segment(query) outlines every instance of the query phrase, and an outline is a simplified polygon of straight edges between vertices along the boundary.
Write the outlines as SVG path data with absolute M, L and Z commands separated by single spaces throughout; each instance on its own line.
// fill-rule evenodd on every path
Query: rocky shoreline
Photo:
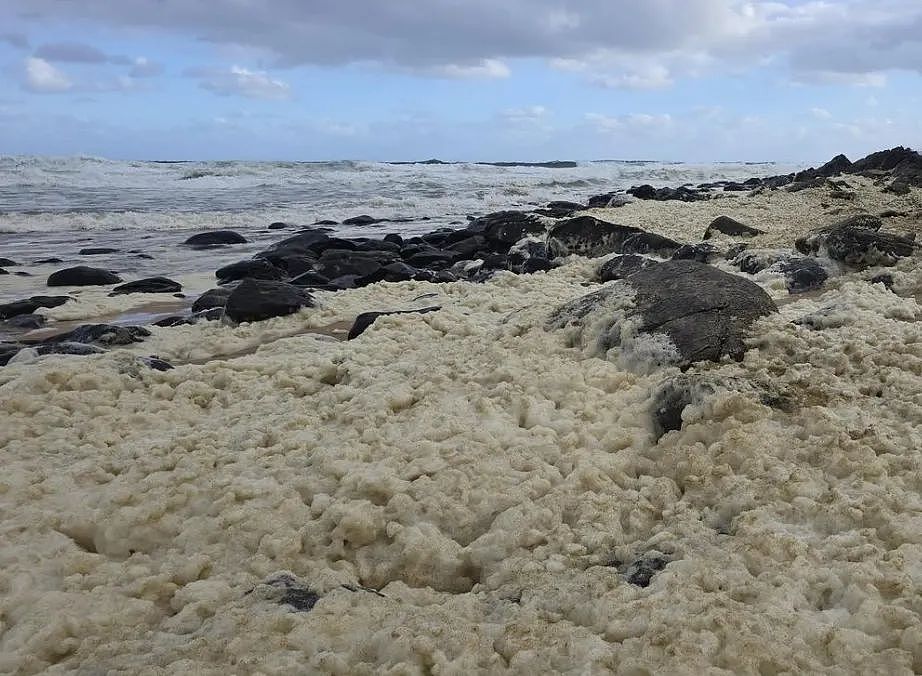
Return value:
M 6 463 L 0 493 L 6 523 L 0 542 L 0 672 L 259 673 L 911 673 L 922 670 L 922 540 L 918 526 L 922 507 L 922 268 L 914 235 L 922 229 L 922 192 L 912 171 L 922 157 L 898 148 L 856 163 L 754 182 L 613 193 L 583 203 L 553 202 L 536 211 L 503 211 L 417 237 L 338 237 L 324 225 L 275 224 L 278 240 L 213 272 L 206 292 L 170 273 L 144 279 L 94 266 L 55 270 L 53 292 L 0 305 L 0 319 L 21 333 L 0 348 L 0 442 Z M 46 334 L 98 308 L 122 313 L 161 297 L 179 305 L 156 323 L 69 323 L 65 333 Z M 210 231 L 182 244 L 202 258 L 252 245 L 243 233 Z M 912 183 L 907 194 L 889 189 L 900 179 Z

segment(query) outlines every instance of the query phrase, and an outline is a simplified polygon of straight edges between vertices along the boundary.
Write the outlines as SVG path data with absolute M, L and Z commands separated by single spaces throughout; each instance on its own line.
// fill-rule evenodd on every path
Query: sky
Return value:
M 922 0 L 0 0 L 0 155 L 97 155 L 116 159 L 413 160 L 435 157 L 448 160 L 650 159 L 684 161 L 765 161 L 821 162 L 842 151 L 854 159 L 874 150 L 900 145 L 922 148 Z

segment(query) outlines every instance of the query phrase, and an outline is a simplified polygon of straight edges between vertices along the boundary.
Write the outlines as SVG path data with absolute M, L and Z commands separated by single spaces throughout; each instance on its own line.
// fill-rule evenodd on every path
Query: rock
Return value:
M 432 250 L 434 251 L 420 252 L 404 259 L 407 264 L 419 268 L 442 269 L 450 266 L 462 256 L 450 250 Z
M 198 248 L 203 248 L 226 245 L 248 243 L 247 239 L 238 233 L 226 230 L 215 230 L 202 233 L 195 234 L 184 241 L 183 244 Z
M 852 168 L 852 162 L 843 154 L 839 154 L 815 171 L 818 176 L 829 177 L 835 176 L 849 172 Z
M 893 276 L 889 274 L 880 274 L 871 278 L 869 281 L 872 284 L 881 284 L 885 286 L 888 290 L 892 290 L 894 282 Z
M 678 242 L 669 238 L 653 233 L 642 231 L 625 238 L 620 248 L 620 253 L 631 254 L 653 254 L 665 257 L 672 256 L 682 245 Z
M 524 238 L 530 236 L 543 236 L 547 230 L 546 226 L 536 215 L 513 210 L 490 213 L 473 221 L 468 228 L 472 233 L 482 233 L 490 243 L 503 246 L 507 248 Z
M 28 299 L 16 301 L 9 303 L 0 305 L 0 320 L 6 319 L 17 316 L 31 314 L 40 308 L 53 308 L 62 305 L 73 298 L 66 296 L 33 296 Z
M 380 269 L 370 275 L 360 278 L 356 280 L 356 286 L 361 287 L 378 282 L 397 282 L 413 280 L 420 281 L 433 281 L 434 277 L 432 272 L 427 270 L 421 270 L 402 262 L 397 261 L 381 267 Z
M 639 358 L 645 368 L 663 363 L 672 363 L 684 368 L 697 361 L 719 361 L 726 356 L 739 360 L 745 352 L 745 338 L 750 325 L 758 318 L 777 311 L 773 302 L 760 286 L 743 278 L 694 261 L 667 261 L 639 271 L 598 291 L 570 302 L 552 313 L 547 328 L 565 328 L 595 354 L 604 356 L 611 347 L 622 346 L 621 357 L 632 367 L 632 360 Z
M 604 262 L 599 268 L 597 272 L 597 280 L 601 283 L 622 279 L 643 269 L 656 265 L 657 261 L 641 256 L 633 254 L 625 254 L 616 256 Z
M 621 248 L 629 237 L 645 232 L 638 228 L 611 223 L 588 216 L 582 216 L 558 223 L 549 231 L 547 239 L 549 252 L 556 257 L 576 254 L 591 257 L 597 257 L 612 253 L 624 253 Z
M 893 266 L 899 258 L 912 255 L 915 249 L 915 244 L 911 239 L 893 234 L 879 232 L 882 222 L 879 217 L 863 214 L 817 229 L 795 241 L 795 246 L 801 253 L 809 255 L 825 255 L 848 266 L 860 269 L 874 265 Z
M 352 340 L 360 335 L 376 321 L 379 317 L 384 316 L 402 314 L 423 314 L 440 310 L 441 306 L 433 306 L 414 310 L 374 312 L 368 312 L 360 314 L 356 319 L 347 336 L 347 340 Z
M 355 225 L 360 226 L 371 225 L 387 221 L 389 219 L 381 219 L 366 215 L 361 215 L 343 220 L 343 225 Z
M 347 275 L 363 277 L 373 274 L 384 265 L 394 262 L 394 256 L 385 252 L 368 252 L 350 251 L 335 249 L 327 249 L 315 263 L 313 267 L 314 272 L 332 280 Z
M 901 196 L 910 194 L 911 190 L 910 186 L 907 182 L 900 180 L 896 180 L 884 189 L 884 192 L 899 195 Z
M 267 229 L 272 230 L 276 230 L 288 228 L 288 224 L 283 222 L 275 222 L 268 224 Z
M 703 236 L 703 240 L 708 240 L 717 233 L 721 233 L 730 236 L 751 237 L 764 234 L 762 230 L 746 225 L 727 216 L 719 216 L 710 223 Z
M 34 264 L 38 265 L 41 264 L 53 264 L 62 263 L 63 261 L 62 259 L 55 257 L 40 259 L 34 261 Z
M 108 294 L 111 296 L 136 293 L 175 293 L 182 290 L 182 286 L 178 283 L 165 277 L 154 277 L 138 280 L 117 286 Z
M 862 174 L 875 171 L 885 171 L 894 178 L 911 186 L 922 187 L 922 157 L 918 152 L 900 146 L 887 150 L 877 152 L 855 162 L 850 169 L 851 173 Z
M 262 596 L 279 604 L 288 606 L 296 612 L 310 612 L 321 597 L 293 575 L 287 572 L 281 572 L 270 576 L 261 586 L 260 591 Z
M 624 206 L 632 201 L 631 197 L 617 192 L 611 192 L 590 197 L 587 202 L 586 208 L 616 208 Z
M 735 257 L 728 259 L 730 264 L 740 269 L 742 272 L 753 275 L 758 273 L 788 258 L 790 252 L 774 249 L 752 249 L 748 248 L 740 251 Z
M 56 354 L 82 356 L 105 353 L 105 350 L 94 345 L 80 342 L 61 341 L 59 342 L 50 342 L 33 347 L 36 351 L 37 355 L 42 356 L 52 354 Z
M 142 339 L 151 335 L 149 330 L 140 326 L 122 326 L 103 324 L 89 324 L 80 326 L 66 333 L 53 336 L 42 341 L 44 344 L 61 343 L 101 344 L 106 346 L 125 345 L 144 341 Z
M 680 430 L 683 424 L 682 413 L 687 406 L 700 400 L 705 396 L 713 394 L 715 389 L 709 380 L 697 374 L 682 374 L 667 379 L 658 385 L 652 394 L 650 411 L 653 424 L 654 437 L 657 441 L 665 434 L 670 431 Z
M 313 298 L 306 290 L 293 285 L 276 281 L 246 278 L 230 293 L 225 306 L 225 316 L 237 323 L 260 321 L 274 317 L 291 314 L 305 307 L 313 307 L 314 303 Z
M 142 356 L 137 359 L 144 365 L 154 370 L 163 371 L 173 370 L 175 367 L 171 364 L 155 356 L 148 356 L 144 357 Z
M 133 258 L 152 260 L 155 258 L 151 255 L 143 253 L 133 254 Z
M 314 226 L 330 226 L 337 225 L 340 223 L 334 220 L 328 219 L 319 220 L 315 221 Z
M 200 295 L 192 304 L 191 310 L 195 313 L 218 308 L 223 310 L 233 289 L 231 288 L 215 288 L 207 291 Z
M 77 266 L 57 271 L 50 275 L 47 282 L 47 286 L 84 286 L 117 284 L 123 281 L 119 276 L 108 270 L 83 266 Z
M 680 247 L 672 254 L 672 260 L 693 260 L 703 263 L 707 263 L 711 262 L 719 257 L 720 253 L 713 245 L 706 243 L 698 244 L 687 244 Z
M 25 271 L 17 271 L 13 273 L 15 276 L 28 277 L 34 276 L 30 273 Z
M 546 243 L 541 239 L 533 237 L 527 237 L 514 244 L 509 251 L 507 261 L 508 270 L 521 274 L 526 274 L 542 270 L 552 269 L 552 265 L 549 259 L 550 257 Z
M 648 184 L 644 184 L 644 185 L 633 187 L 627 190 L 628 193 L 639 199 L 646 200 L 653 200 L 656 196 L 656 188 Z
M 456 253 L 459 257 L 468 258 L 475 258 L 478 253 L 487 251 L 487 241 L 485 237 L 481 235 L 474 234 L 461 240 L 453 242 L 447 243 L 447 249 Z
M 787 288 L 790 294 L 795 294 L 820 289 L 828 278 L 828 273 L 815 259 L 807 258 L 794 258 L 781 263 L 781 270 L 785 276 Z
M 118 249 L 102 247 L 98 247 L 94 248 L 84 248 L 79 250 L 78 253 L 80 255 L 102 255 L 107 254 L 118 253 Z
M 2 268 L 0 268 L 0 275 L 9 275 L 10 273 L 6 270 Z
M 10 259 L 0 257 L 0 267 L 11 267 L 19 265 L 14 261 Z
M 669 201 L 667 200 L 692 201 L 706 200 L 711 198 L 706 190 L 698 190 L 683 186 L 676 188 L 665 187 L 657 189 L 650 185 L 644 185 L 633 187 L 626 192 L 639 199 L 646 200 Z
M 256 258 L 248 260 L 239 261 L 218 269 L 215 274 L 219 284 L 225 284 L 230 282 L 248 278 L 270 280 L 281 280 L 287 276 L 286 271 L 280 269 L 266 260 Z
M 629 566 L 625 574 L 628 582 L 633 585 L 645 588 L 649 586 L 654 575 L 664 569 L 669 562 L 668 560 L 660 556 L 650 556 L 636 561 Z
M 403 245 L 404 241 L 402 237 L 398 234 L 394 233 L 390 233 L 384 236 L 383 240 L 390 243 L 395 244 L 399 247 Z
M 31 330 L 42 328 L 46 323 L 46 317 L 38 314 L 21 314 L 2 321 L 2 327 L 6 329 Z
M 567 201 L 551 201 L 543 208 L 534 210 L 537 214 L 554 218 L 568 217 L 577 211 L 583 210 L 587 207 L 579 203 Z

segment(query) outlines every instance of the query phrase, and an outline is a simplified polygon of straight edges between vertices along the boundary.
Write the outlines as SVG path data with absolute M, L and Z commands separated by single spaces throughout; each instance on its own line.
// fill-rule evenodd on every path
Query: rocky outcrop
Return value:
M 764 231 L 758 229 L 744 224 L 734 219 L 727 216 L 719 216 L 712 221 L 707 228 L 703 236 L 703 240 L 708 240 L 718 233 L 730 236 L 739 237 L 751 237 L 764 234 Z
M 76 266 L 52 273 L 47 280 L 47 285 L 51 287 L 62 286 L 86 286 L 118 284 L 124 280 L 109 270 L 84 266 Z
M 849 267 L 860 269 L 876 265 L 891 266 L 900 258 L 912 255 L 917 245 L 909 238 L 894 234 L 879 232 L 882 222 L 878 217 L 869 215 L 858 215 L 815 230 L 795 241 L 795 246 L 801 253 L 811 255 L 824 255 Z
M 558 223 L 549 232 L 547 241 L 549 252 L 554 256 L 565 256 L 575 254 L 590 257 L 596 257 L 613 253 L 652 253 L 669 256 L 682 245 L 670 239 L 635 227 L 606 222 L 590 216 L 582 216 Z
M 20 315 L 25 315 L 34 313 L 38 308 L 52 308 L 57 307 L 73 299 L 68 296 L 32 296 L 30 298 L 0 305 L 0 320 L 6 319 Z
M 208 248 L 218 246 L 247 243 L 249 241 L 245 237 L 236 232 L 227 230 L 215 230 L 196 234 L 184 240 L 184 244 L 196 248 Z
M 274 317 L 292 314 L 304 307 L 314 307 L 313 297 L 306 290 L 287 283 L 268 280 L 248 279 L 243 280 L 228 296 L 224 310 L 225 317 L 237 323 L 260 321 Z
M 181 284 L 165 277 L 152 277 L 138 280 L 117 286 L 110 292 L 109 296 L 138 293 L 176 293 L 182 290 Z
M 625 278 L 643 269 L 656 265 L 658 262 L 649 258 L 633 254 L 627 254 L 613 257 L 604 262 L 598 269 L 596 279 L 600 282 L 605 282 L 614 281 Z

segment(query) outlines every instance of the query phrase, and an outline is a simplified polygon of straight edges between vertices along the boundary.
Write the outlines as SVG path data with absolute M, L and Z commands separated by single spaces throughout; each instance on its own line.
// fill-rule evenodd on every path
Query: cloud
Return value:
M 607 133 L 629 131 L 639 131 L 662 130 L 674 126 L 674 120 L 670 114 L 657 114 L 635 113 L 617 116 L 612 116 L 596 113 L 587 113 L 584 117 L 585 121 L 598 132 Z
M 90 45 L 74 42 L 52 43 L 40 45 L 35 51 L 34 56 L 49 62 L 90 63 L 106 63 L 110 61 L 110 57 L 100 50 Z
M 548 116 L 549 112 L 544 106 L 537 105 L 520 108 L 512 108 L 501 111 L 499 115 L 503 120 L 516 124 L 523 124 L 540 122 Z
M 226 70 L 216 69 L 191 69 L 187 71 L 188 75 L 200 77 L 199 86 L 218 95 L 227 96 L 235 95 L 253 99 L 276 100 L 288 99 L 291 94 L 290 86 L 286 82 L 270 77 L 265 71 L 252 71 L 235 65 Z
M 146 78 L 160 76 L 164 71 L 164 65 L 150 60 L 144 57 L 138 57 L 133 60 L 132 65 L 129 71 L 129 76 L 133 78 Z
M 852 84 L 879 84 L 882 73 L 897 70 L 922 72 L 922 3 L 917 0 L 613 0 L 584 0 L 563 3 L 559 0 L 404 0 L 397 2 L 344 2 L 340 0 L 264 0 L 260 3 L 237 0 L 185 0 L 178 2 L 87 0 L 3 0 L 9 17 L 29 11 L 39 22 L 77 20 L 109 26 L 147 27 L 175 36 L 270 54 L 270 67 L 373 63 L 438 77 L 507 77 L 514 59 L 545 59 L 606 87 L 648 89 L 668 86 L 679 79 L 717 71 L 740 72 L 769 65 L 787 69 L 792 80 Z
M 0 43 L 5 43 L 13 47 L 20 49 L 29 49 L 29 42 L 27 37 L 23 33 L 5 32 L 0 34 Z
M 818 107 L 814 107 L 810 109 L 811 114 L 817 119 L 823 120 L 827 120 L 832 118 L 832 114 L 824 108 Z
M 43 59 L 35 57 L 28 57 L 24 63 L 25 73 L 24 87 L 31 91 L 39 93 L 60 93 L 72 89 L 73 84 L 67 76 Z

